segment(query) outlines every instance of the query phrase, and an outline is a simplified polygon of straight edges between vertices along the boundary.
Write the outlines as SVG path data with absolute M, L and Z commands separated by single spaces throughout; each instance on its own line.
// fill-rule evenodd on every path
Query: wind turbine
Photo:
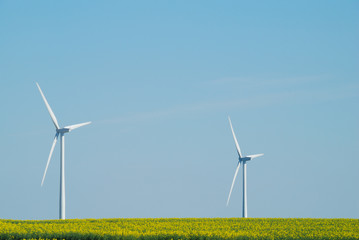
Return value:
M 69 132 L 77 128 L 90 124 L 92 122 L 88 122 L 67 126 L 60 128 L 60 127 L 54 114 L 43 93 L 38 83 L 36 83 L 37 86 L 44 101 L 48 111 L 54 124 L 56 129 L 56 133 L 53 142 L 47 162 L 44 174 L 42 179 L 41 186 L 43 185 L 47 171 L 51 158 L 54 149 L 58 139 L 60 136 L 60 147 L 61 145 L 60 152 L 60 188 L 59 211 L 59 219 L 65 219 L 65 139 L 64 135 Z
M 243 165 L 243 197 L 242 216 L 243 218 L 247 218 L 247 201 L 246 172 L 246 162 L 251 160 L 257 157 L 263 156 L 265 154 L 260 154 L 250 155 L 243 157 L 237 140 L 233 129 L 230 117 L 228 117 L 231 129 L 235 143 L 238 155 L 238 160 L 237 167 L 235 173 L 230 190 L 227 202 L 227 206 L 228 206 L 231 195 L 235 181 L 236 178 L 241 164 Z

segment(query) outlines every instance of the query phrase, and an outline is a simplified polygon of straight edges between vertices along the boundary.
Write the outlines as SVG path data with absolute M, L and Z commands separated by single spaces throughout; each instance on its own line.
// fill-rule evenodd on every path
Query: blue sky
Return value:
M 237 179 L 228 208 L 226 202 L 236 165 L 236 153 L 227 118 L 230 114 L 243 154 L 265 153 L 264 157 L 248 162 L 248 217 L 313 217 L 358 218 L 359 146 L 358 104 L 359 96 L 359 1 L 70 1 L 0 1 L 0 104 L 2 111 L 0 122 L 0 151 L 2 155 L 0 173 L 0 218 L 21 219 L 58 219 L 59 169 L 59 145 L 55 149 L 44 186 L 40 185 L 55 130 L 35 84 L 39 82 L 61 126 L 91 121 L 91 125 L 72 131 L 66 138 L 66 218 L 163 217 L 241 217 L 241 176 Z

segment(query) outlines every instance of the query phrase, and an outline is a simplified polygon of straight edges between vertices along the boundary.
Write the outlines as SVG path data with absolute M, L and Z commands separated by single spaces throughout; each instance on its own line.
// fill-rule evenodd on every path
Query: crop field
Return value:
M 94 219 L 72 220 L 43 220 L 39 221 L 29 220 L 24 221 L 16 220 L 0 220 L 0 239 L 140 239 L 144 240 L 149 239 L 159 239 L 163 240 L 170 239 L 191 239 L 195 240 L 214 239 L 359 239 L 359 219 L 285 219 L 251 218 L 247 219 L 233 218 L 198 218 L 166 219 L 157 218 L 155 219 Z

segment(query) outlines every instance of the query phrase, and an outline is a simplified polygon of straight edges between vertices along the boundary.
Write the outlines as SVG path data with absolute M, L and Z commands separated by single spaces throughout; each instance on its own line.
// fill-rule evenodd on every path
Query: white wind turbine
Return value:
M 43 185 L 48 167 L 51 159 L 52 154 L 58 138 L 60 135 L 60 143 L 61 147 L 60 152 L 60 190 L 59 219 L 65 219 L 65 139 L 64 134 L 69 132 L 77 128 L 90 124 L 92 122 L 87 122 L 68 126 L 61 128 L 60 128 L 56 118 L 42 91 L 38 83 L 36 83 L 37 86 L 39 90 L 44 101 L 48 111 L 54 124 L 56 129 L 56 133 L 53 142 L 47 162 L 44 174 L 42 179 L 41 186 Z
M 260 154 L 250 155 L 243 157 L 237 140 L 234 132 L 230 118 L 231 117 L 228 117 L 231 129 L 235 143 L 238 155 L 238 162 L 234 177 L 232 183 L 229 194 L 227 202 L 227 206 L 228 206 L 231 195 L 235 181 L 236 178 L 241 164 L 243 165 L 243 199 L 242 216 L 243 218 L 247 218 L 247 198 L 246 179 L 246 162 L 251 160 L 257 157 L 263 156 L 265 154 Z

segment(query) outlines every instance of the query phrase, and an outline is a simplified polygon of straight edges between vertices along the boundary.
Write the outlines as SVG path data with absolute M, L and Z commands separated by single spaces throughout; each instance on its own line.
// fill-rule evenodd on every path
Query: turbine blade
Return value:
M 252 159 L 265 155 L 263 154 L 256 154 L 252 155 L 249 155 L 246 157 L 250 157 Z
M 232 133 L 235 143 L 237 151 L 237 152 L 240 158 L 242 158 L 242 156 L 240 148 L 234 132 L 231 121 L 230 117 L 228 117 Z
M 227 201 L 227 206 L 228 206 L 230 199 L 233 188 L 235 182 L 236 176 L 237 178 L 238 171 L 240 167 L 240 163 L 239 161 L 235 172 L 235 173 L 232 183 L 229 194 Z
M 49 113 L 56 128 L 57 129 L 59 129 L 60 128 L 56 118 L 53 112 L 44 95 L 38 83 L 36 81 L 36 84 L 41 94 L 46 106 Z
M 68 126 L 64 127 L 65 128 L 69 129 L 70 131 L 83 126 L 88 125 L 92 122 L 84 122 L 86 123 L 82 123 Z
M 50 152 L 47 162 L 44 174 L 42 179 L 41 186 L 42 186 L 46 176 L 47 171 L 51 158 L 53 151 L 57 141 L 58 137 L 59 134 L 57 132 L 54 138 L 52 146 Z

